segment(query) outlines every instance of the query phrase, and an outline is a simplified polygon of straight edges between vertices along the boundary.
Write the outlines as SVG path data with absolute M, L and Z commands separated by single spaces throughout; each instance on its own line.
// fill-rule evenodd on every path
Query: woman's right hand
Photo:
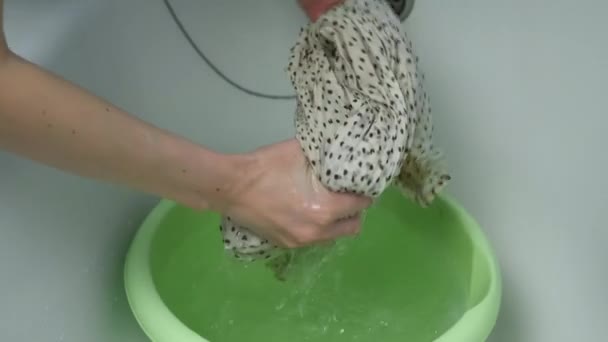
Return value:
M 264 147 L 244 157 L 249 159 L 246 169 L 241 170 L 239 179 L 230 188 L 225 198 L 224 205 L 220 210 L 238 224 L 247 227 L 260 236 L 282 247 L 294 248 L 358 233 L 361 226 L 361 212 L 371 204 L 371 199 L 357 195 L 331 192 L 321 185 L 309 169 L 303 153 L 298 142 L 294 139 Z

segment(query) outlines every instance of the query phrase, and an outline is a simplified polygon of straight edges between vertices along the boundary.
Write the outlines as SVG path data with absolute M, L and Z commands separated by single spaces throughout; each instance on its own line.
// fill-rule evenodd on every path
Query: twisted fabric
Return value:
M 292 50 L 287 70 L 297 95 L 295 118 L 296 136 L 308 161 L 312 174 L 331 191 L 357 193 L 376 198 L 392 183 L 397 184 L 406 196 L 426 207 L 444 187 L 449 179 L 440 153 L 433 145 L 430 100 L 423 86 L 424 77 L 417 65 L 418 57 L 413 53 L 411 44 L 389 4 L 384 0 L 347 0 L 342 4 L 333 8 L 303 29 Z M 273 259 L 271 265 L 276 269 L 283 269 L 289 261 L 286 253 L 225 216 L 221 225 L 225 247 L 237 257 L 246 260 Z

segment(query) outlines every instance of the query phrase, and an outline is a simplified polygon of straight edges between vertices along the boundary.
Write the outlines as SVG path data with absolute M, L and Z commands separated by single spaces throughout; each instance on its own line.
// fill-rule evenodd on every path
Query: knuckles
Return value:
M 290 232 L 289 237 L 285 238 L 282 242 L 283 245 L 288 248 L 294 248 L 303 247 L 312 244 L 316 242 L 320 239 L 321 235 L 321 228 L 316 226 L 302 226 L 304 227 L 295 228 Z

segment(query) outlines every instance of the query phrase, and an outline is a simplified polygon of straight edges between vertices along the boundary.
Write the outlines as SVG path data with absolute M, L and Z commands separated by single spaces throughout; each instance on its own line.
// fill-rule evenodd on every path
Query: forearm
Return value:
M 206 208 L 219 205 L 221 191 L 228 190 L 240 167 L 241 159 L 215 153 L 146 123 L 76 86 L 14 55 L 10 55 L 0 65 L 0 148 L 7 150 L 60 169 L 84 176 L 125 184 L 143 191 L 170 198 L 197 208 Z

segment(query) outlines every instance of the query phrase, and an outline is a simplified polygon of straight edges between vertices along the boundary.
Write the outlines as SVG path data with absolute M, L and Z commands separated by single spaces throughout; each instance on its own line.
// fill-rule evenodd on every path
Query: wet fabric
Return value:
M 411 42 L 401 27 L 399 20 L 386 0 L 346 0 L 343 4 L 332 9 L 302 30 L 292 50 L 287 70 L 297 96 L 295 119 L 296 136 L 308 161 L 313 175 L 331 191 L 357 193 L 376 198 L 391 184 L 398 186 L 406 196 L 423 206 L 429 205 L 450 179 L 439 150 L 434 147 L 430 99 L 423 86 L 424 76 L 418 65 L 418 57 L 414 54 Z M 225 217 L 221 226 L 225 247 L 237 257 L 245 260 L 272 259 L 273 268 L 282 268 L 290 261 L 285 251 L 258 237 L 248 229 Z

